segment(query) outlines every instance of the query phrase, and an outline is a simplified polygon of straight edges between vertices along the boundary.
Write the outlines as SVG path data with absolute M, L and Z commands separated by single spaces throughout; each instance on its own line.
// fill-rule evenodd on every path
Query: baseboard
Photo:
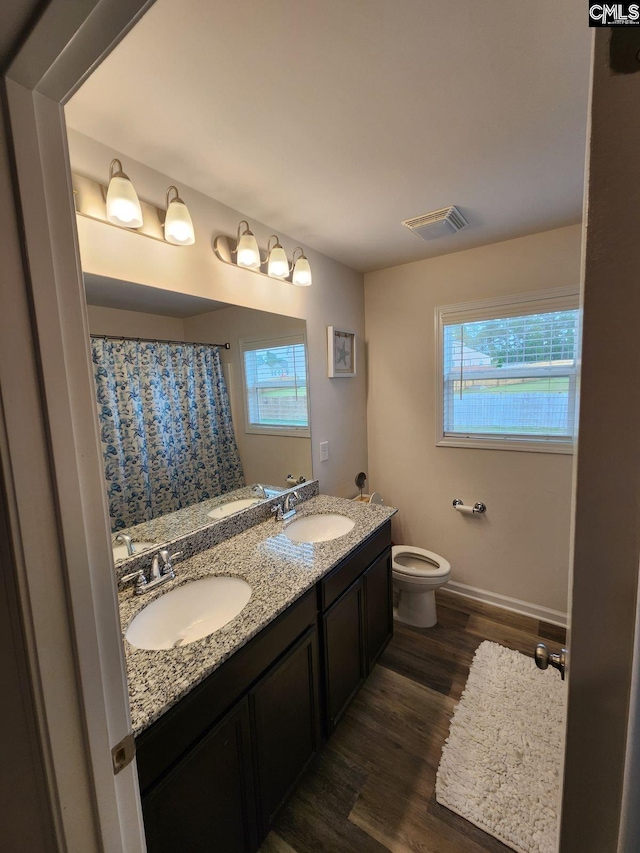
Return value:
M 452 593 L 474 600 L 482 602 L 523 615 L 562 627 L 567 627 L 567 614 L 562 612 L 520 600 L 453 581 L 450 581 L 441 588 Z

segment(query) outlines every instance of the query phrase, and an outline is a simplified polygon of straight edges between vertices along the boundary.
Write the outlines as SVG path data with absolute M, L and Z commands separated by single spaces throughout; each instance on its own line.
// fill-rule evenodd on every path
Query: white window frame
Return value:
M 243 405 L 245 428 L 246 434 L 310 438 L 309 373 L 308 345 L 305 333 L 300 334 L 279 336 L 266 338 L 243 338 L 239 340 L 240 361 L 243 395 Z M 305 371 L 307 395 L 307 418 L 308 426 L 297 428 L 291 426 L 279 427 L 271 425 L 260 426 L 250 423 L 249 416 L 248 391 L 245 367 L 245 352 L 278 347 L 295 345 L 303 343 L 305 350 Z
M 444 377 L 444 330 L 445 326 L 490 319 L 511 317 L 549 312 L 579 309 L 579 290 L 577 286 L 544 290 L 436 307 L 435 311 L 436 371 L 436 446 L 567 454 L 574 453 L 578 411 L 577 388 L 577 378 L 579 371 L 579 356 L 576 361 L 576 370 L 568 393 L 576 395 L 572 424 L 573 438 L 560 440 L 548 437 L 534 438 L 528 436 L 521 439 L 509 436 L 475 433 L 466 436 L 446 434 L 444 427 L 445 392 Z M 579 314 L 578 333 L 578 354 L 580 350 L 580 316 Z M 550 376 L 554 368 L 550 368 Z

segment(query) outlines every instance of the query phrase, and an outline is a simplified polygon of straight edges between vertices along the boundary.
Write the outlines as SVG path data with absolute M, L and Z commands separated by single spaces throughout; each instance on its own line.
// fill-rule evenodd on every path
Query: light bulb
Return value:
M 110 179 L 107 191 L 106 202 L 106 211 L 108 220 L 117 225 L 130 228 L 140 228 L 143 223 L 141 207 L 136 191 L 127 175 L 122 172 L 122 166 L 119 160 L 113 160 L 110 167 Z M 117 162 L 119 167 L 118 171 L 114 171 L 114 167 Z
M 274 277 L 282 279 L 286 278 L 289 274 L 289 263 L 284 249 L 278 244 L 270 250 L 268 265 L 268 275 Z
M 295 263 L 292 279 L 292 284 L 299 286 L 310 286 L 312 283 L 312 277 L 309 262 L 303 253 Z
M 170 187 L 167 191 L 167 207 L 164 226 L 165 240 L 175 245 L 191 245 L 195 243 L 195 236 L 192 221 L 187 207 L 179 197 L 176 187 Z M 169 195 L 172 189 L 177 195 L 169 202 Z
M 256 239 L 248 227 L 248 223 L 244 223 L 247 227 L 244 233 L 240 236 L 240 229 L 243 223 L 242 221 L 238 227 L 237 258 L 237 265 L 253 269 L 259 269 L 261 265 L 260 253 Z

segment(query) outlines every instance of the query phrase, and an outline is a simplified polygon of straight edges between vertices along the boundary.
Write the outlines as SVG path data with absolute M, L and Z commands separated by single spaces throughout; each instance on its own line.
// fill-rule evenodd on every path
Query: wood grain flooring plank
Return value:
M 464 630 L 469 618 L 470 613 L 460 609 L 447 606 L 446 601 L 437 600 L 437 617 L 438 621 L 434 629 L 442 628 L 460 631 Z M 417 631 L 434 630 L 432 629 L 426 629 L 416 628 Z
M 428 629 L 422 629 L 396 624 L 394 636 L 380 659 L 382 665 L 445 695 L 449 695 L 454 682 L 461 679 L 466 680 L 468 670 L 476 650 L 481 641 L 464 630 L 455 630 L 438 625 Z
M 398 788 L 407 791 L 416 791 L 423 797 L 428 798 L 431 794 L 435 780 L 435 774 L 441 757 L 442 745 L 448 733 L 452 710 L 444 707 L 438 718 L 432 717 L 428 737 L 413 737 L 412 733 L 395 726 L 391 727 L 382 720 L 369 720 L 353 716 L 345 720 L 344 724 L 334 735 L 331 741 L 332 748 L 348 759 L 357 762 L 369 775 L 380 776 L 390 780 L 398 779 Z
M 448 733 L 449 719 L 455 704 L 452 700 L 385 667 L 376 666 L 355 700 L 350 715 L 354 722 L 366 723 L 381 734 L 391 733 L 401 746 L 415 755 L 423 756 L 435 736 Z
M 480 638 L 489 640 L 519 651 L 528 656 L 532 657 L 537 643 L 544 640 L 535 633 L 525 631 L 477 614 L 472 614 L 467 624 L 466 631 Z M 559 651 L 558 644 L 550 643 L 550 650 L 554 652 Z
M 485 834 L 473 827 L 474 832 L 469 832 L 468 827 L 464 826 L 461 831 L 431 815 L 427 811 L 424 804 L 412 803 L 405 809 L 401 820 L 390 820 L 389 812 L 393 807 L 394 800 L 381 800 L 367 787 L 355 807 L 350 819 L 364 831 L 373 837 L 388 850 L 394 853 L 507 853 L 508 848 L 489 836 L 490 840 L 486 846 L 479 837 Z
M 311 764 L 291 800 L 282 809 L 260 853 L 472 853 L 508 853 L 508 847 L 435 802 L 435 778 L 453 711 L 465 684 L 474 652 L 485 638 L 532 656 L 536 643 L 544 639 L 555 652 L 563 637 L 555 626 L 445 592 L 438 592 L 438 624 L 430 629 L 418 629 L 395 622 L 395 636 L 353 702 L 321 755 Z
M 476 614 L 495 619 L 503 624 L 520 630 L 529 632 L 535 635 L 538 629 L 538 619 L 503 609 L 484 602 L 476 601 L 440 588 L 436 593 L 436 601 L 446 605 L 447 607 L 471 614 Z
M 494 837 L 437 802 L 434 791 L 428 805 L 429 815 L 438 822 L 443 833 L 445 826 L 472 841 L 487 853 L 505 853 L 512 850 Z
M 381 853 L 385 849 L 372 837 L 348 820 L 348 816 L 367 777 L 366 772 L 333 750 L 328 744 L 320 755 L 313 761 L 292 797 L 277 815 L 274 828 L 278 836 L 298 853 L 375 853 Z
M 288 844 L 274 831 L 271 831 L 263 843 L 260 849 L 260 853 L 298 853 L 295 849 Z

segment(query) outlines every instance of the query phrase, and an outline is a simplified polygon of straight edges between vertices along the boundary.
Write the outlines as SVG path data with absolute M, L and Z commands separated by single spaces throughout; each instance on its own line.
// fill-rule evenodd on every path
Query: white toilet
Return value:
M 449 580 L 451 575 L 451 567 L 449 562 L 434 552 L 411 546 L 398 545 L 392 547 L 392 568 L 393 584 L 399 591 L 398 609 L 394 609 L 394 617 L 400 621 L 418 627 L 433 627 L 437 621 L 435 591 Z

